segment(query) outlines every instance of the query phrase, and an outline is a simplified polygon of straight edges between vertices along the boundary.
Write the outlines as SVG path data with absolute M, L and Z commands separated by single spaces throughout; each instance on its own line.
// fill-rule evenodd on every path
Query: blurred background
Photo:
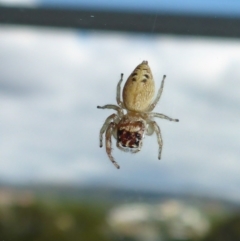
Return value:
M 240 124 L 240 81 L 240 2 L 232 0 L 211 1 L 201 0 L 162 1 L 88 0 L 0 0 L 0 239 L 15 241 L 81 240 L 96 241 L 120 240 L 131 241 L 203 241 L 240 240 Z M 134 154 L 120 152 L 113 139 L 113 155 L 122 169 L 117 170 L 108 159 L 105 148 L 99 148 L 99 131 L 106 118 L 115 111 L 97 109 L 96 105 L 115 104 L 116 88 L 122 72 L 125 80 L 136 66 L 144 60 L 148 60 L 158 89 L 163 75 L 167 75 L 163 94 L 154 111 L 179 119 L 179 124 L 160 119 L 156 120 L 161 128 L 164 143 L 161 162 L 158 158 L 158 147 L 155 135 L 145 138 L 141 152 Z

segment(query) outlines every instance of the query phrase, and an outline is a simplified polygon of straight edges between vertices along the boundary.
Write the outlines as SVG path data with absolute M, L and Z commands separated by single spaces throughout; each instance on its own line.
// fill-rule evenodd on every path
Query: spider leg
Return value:
M 179 122 L 179 120 L 178 119 L 174 119 L 162 114 L 158 113 L 149 113 L 149 115 L 148 113 L 149 117 L 155 117 L 169 120 L 170 121 Z
M 109 116 L 105 121 L 100 131 L 100 137 L 99 135 L 100 143 L 100 147 L 102 147 L 103 133 L 105 132 L 109 125 L 111 121 L 117 117 L 117 115 L 115 114 L 113 114 Z
M 157 95 L 155 99 L 151 105 L 149 107 L 147 111 L 151 112 L 155 107 L 159 100 L 161 96 L 163 89 L 164 85 L 164 81 L 166 77 L 166 75 L 163 75 L 163 77 L 160 88 L 158 91 Z
M 163 143 L 161 133 L 161 131 L 159 127 L 155 121 L 154 121 L 151 123 L 154 130 L 156 132 L 158 144 L 159 146 L 159 152 L 158 157 L 159 161 L 161 159 L 161 155 Z
M 106 132 L 106 151 L 108 155 L 109 158 L 116 168 L 119 169 L 120 167 L 114 159 L 111 153 L 112 151 L 112 143 L 111 138 L 113 130 L 115 126 L 115 123 L 111 122 L 108 126 Z
M 123 80 L 123 73 L 121 73 L 121 77 L 118 83 L 117 88 L 117 93 L 116 100 L 119 106 L 122 107 L 122 102 L 120 97 L 121 95 L 121 84 Z
M 101 106 L 97 106 L 98 109 L 113 109 L 117 111 L 120 116 L 123 116 L 123 112 L 122 108 L 116 105 L 109 104 L 107 105 Z

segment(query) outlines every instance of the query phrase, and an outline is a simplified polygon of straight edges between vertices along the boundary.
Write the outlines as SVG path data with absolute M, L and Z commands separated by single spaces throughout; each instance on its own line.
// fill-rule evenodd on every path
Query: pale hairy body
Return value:
M 111 136 L 113 135 L 116 139 L 118 148 L 124 151 L 129 151 L 133 153 L 140 152 L 143 142 L 144 135 L 152 135 L 155 131 L 159 147 L 158 158 L 161 159 L 161 154 L 163 143 L 160 128 L 154 120 L 154 117 L 165 119 L 172 121 L 178 122 L 178 119 L 174 119 L 159 113 L 155 113 L 151 112 L 155 107 L 161 96 L 166 76 L 164 74 L 160 88 L 154 100 L 153 99 L 155 92 L 155 84 L 153 78 L 152 73 L 147 61 L 143 61 L 140 65 L 137 66 L 128 78 L 124 86 L 122 96 L 122 102 L 121 99 L 121 85 L 123 78 L 123 74 L 121 74 L 121 78 L 117 86 L 117 94 L 116 99 L 118 105 L 113 105 L 111 104 L 103 106 L 98 106 L 98 108 L 105 109 L 113 109 L 117 111 L 117 114 L 112 114 L 107 118 L 100 131 L 100 147 L 102 147 L 102 142 L 104 131 L 106 134 L 105 138 L 106 150 L 109 158 L 116 167 L 120 168 L 114 159 L 111 153 L 112 151 L 112 145 Z M 124 110 L 128 111 L 125 115 Z
M 148 65 L 144 64 L 139 64 L 132 73 L 127 80 L 123 89 L 123 102 L 126 109 L 130 111 L 140 112 L 147 111 L 147 109 L 152 102 L 155 92 L 155 85 L 151 71 Z

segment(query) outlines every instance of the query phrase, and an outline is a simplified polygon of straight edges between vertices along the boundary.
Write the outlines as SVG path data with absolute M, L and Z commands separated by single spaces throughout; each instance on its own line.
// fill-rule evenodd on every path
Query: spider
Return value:
M 171 121 L 178 122 L 178 119 L 173 119 L 165 115 L 159 113 L 151 112 L 154 109 L 160 98 L 163 90 L 164 82 L 166 75 L 163 76 L 160 88 L 154 100 L 153 99 L 155 92 L 155 86 L 151 70 L 148 64 L 148 61 L 144 61 L 137 66 L 128 78 L 123 89 L 122 101 L 120 97 L 121 93 L 121 84 L 123 80 L 123 73 L 117 86 L 117 91 L 116 100 L 118 105 L 109 104 L 102 106 L 96 106 L 100 109 L 112 109 L 118 112 L 108 116 L 100 131 L 100 147 L 102 147 L 103 137 L 105 131 L 105 142 L 107 155 L 116 168 L 121 168 L 114 159 L 112 155 L 112 145 L 111 136 L 113 135 L 116 139 L 118 148 L 124 151 L 129 151 L 133 153 L 136 153 L 140 151 L 142 146 L 144 135 L 152 135 L 155 131 L 159 147 L 158 155 L 158 159 L 161 159 L 161 154 L 163 143 L 160 128 L 154 120 L 154 117 L 165 119 Z M 124 112 L 126 110 L 126 115 Z

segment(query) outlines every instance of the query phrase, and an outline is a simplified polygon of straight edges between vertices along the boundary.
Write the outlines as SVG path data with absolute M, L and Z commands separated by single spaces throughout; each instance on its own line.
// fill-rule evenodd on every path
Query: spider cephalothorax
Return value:
M 160 88 L 155 99 L 153 100 L 155 88 L 153 77 L 147 61 L 143 61 L 140 65 L 138 65 L 126 81 L 123 91 L 123 101 L 120 100 L 121 84 L 123 78 L 123 74 L 121 74 L 121 78 L 117 86 L 117 101 L 118 105 L 112 105 L 98 106 L 98 108 L 105 109 L 113 109 L 117 111 L 117 114 L 112 114 L 107 118 L 100 131 L 100 147 L 102 147 L 103 132 L 106 132 L 106 151 L 110 159 L 117 168 L 120 168 L 114 159 L 111 153 L 112 150 L 111 145 L 111 136 L 113 135 L 117 140 L 117 147 L 124 151 L 128 151 L 135 153 L 141 150 L 144 135 L 151 135 L 155 132 L 156 133 L 159 146 L 159 151 L 158 158 L 161 158 L 162 145 L 163 145 L 160 129 L 156 122 L 152 119 L 155 117 L 166 119 L 172 121 L 178 122 L 178 119 L 174 119 L 159 113 L 155 113 L 151 112 L 155 107 L 161 96 L 166 76 L 164 74 Z M 124 110 L 126 110 L 127 114 L 124 114 Z
M 140 149 L 142 145 L 142 141 L 146 127 L 145 121 L 138 117 L 136 119 L 135 115 L 129 115 L 125 115 L 122 119 L 118 124 L 117 131 L 117 147 L 125 151 L 129 150 L 131 152 L 136 152 Z

